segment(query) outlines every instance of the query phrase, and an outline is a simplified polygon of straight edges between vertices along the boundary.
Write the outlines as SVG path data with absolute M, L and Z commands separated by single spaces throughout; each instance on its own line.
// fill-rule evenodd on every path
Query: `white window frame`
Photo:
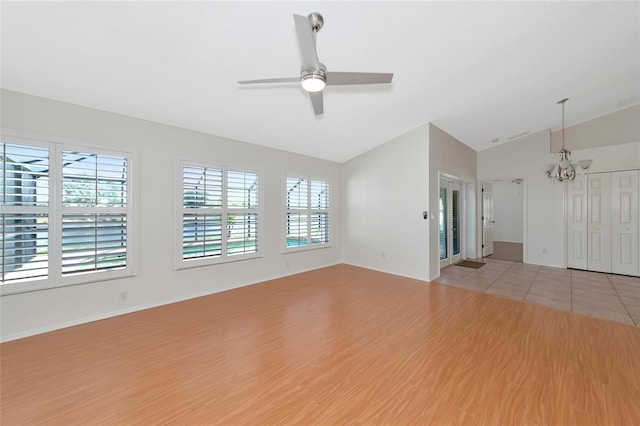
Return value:
M 284 173 L 282 180 L 283 202 L 282 241 L 283 253 L 290 253 L 327 248 L 332 246 L 332 225 L 333 215 L 332 211 L 334 202 L 332 198 L 333 188 L 331 180 L 327 177 L 321 177 L 308 175 L 304 175 L 299 173 Z M 287 221 L 289 213 L 295 213 L 306 214 L 308 219 L 307 222 L 307 244 L 303 246 L 297 246 L 287 247 Z M 287 209 L 287 178 L 305 179 L 307 182 L 307 209 Z M 328 242 L 319 244 L 311 244 L 311 216 L 317 213 L 327 213 L 329 223 Z M 315 209 L 311 208 L 311 181 L 324 181 L 328 186 L 329 190 L 328 209 Z
M 137 275 L 138 271 L 137 241 L 138 225 L 136 204 L 138 191 L 137 182 L 137 155 L 133 152 L 119 151 L 92 146 L 64 138 L 7 129 L 1 129 L 2 142 L 49 148 L 49 196 L 48 207 L 24 207 L 0 206 L 0 212 L 15 213 L 38 209 L 45 210 L 48 216 L 48 276 L 44 278 L 28 278 L 0 285 L 0 295 L 20 293 L 123 278 Z M 102 270 L 70 273 L 62 276 L 62 214 L 74 212 L 70 208 L 62 208 L 62 152 L 70 150 L 101 155 L 124 156 L 127 160 L 127 206 L 119 210 L 127 215 L 126 267 L 111 270 Z
M 235 262 L 263 257 L 264 235 L 263 196 L 263 174 L 262 170 L 250 167 L 238 165 L 230 166 L 180 159 L 178 159 L 176 168 L 174 193 L 176 194 L 175 219 L 174 268 L 178 270 Z M 221 215 L 222 222 L 221 227 L 223 234 L 221 240 L 221 255 L 189 259 L 183 259 L 183 215 L 186 210 L 184 204 L 183 170 L 185 166 L 200 167 L 222 170 L 222 207 L 218 209 L 204 207 L 203 210 L 211 210 Z M 257 251 L 250 253 L 228 255 L 227 250 L 227 239 L 224 233 L 227 228 L 227 221 L 229 213 L 248 214 L 257 214 Z M 258 208 L 229 208 L 227 196 L 228 190 L 228 171 L 233 171 L 249 173 L 256 173 L 258 180 Z M 194 212 L 199 209 L 189 209 Z

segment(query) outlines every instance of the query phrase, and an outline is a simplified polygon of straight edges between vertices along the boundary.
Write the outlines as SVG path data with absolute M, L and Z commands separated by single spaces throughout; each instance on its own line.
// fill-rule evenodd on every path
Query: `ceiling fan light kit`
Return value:
M 571 152 L 565 148 L 565 122 L 564 111 L 565 103 L 570 99 L 566 98 L 556 102 L 562 105 L 562 149 L 557 153 L 559 160 L 557 163 L 550 163 L 542 167 L 543 172 L 551 181 L 556 182 L 573 181 L 577 175 L 577 170 L 581 170 L 582 174 L 586 173 L 586 171 L 591 165 L 592 161 L 591 159 L 578 161 L 574 164 L 570 159 Z
M 318 73 L 314 71 L 303 71 L 301 79 L 301 84 L 302 88 L 308 92 L 319 92 L 323 90 L 326 86 L 326 77 L 324 73 Z
M 327 72 L 326 66 L 318 61 L 316 46 L 316 34 L 324 26 L 324 19 L 320 13 L 314 12 L 306 16 L 293 14 L 300 51 L 303 60 L 300 77 L 275 78 L 267 79 L 238 81 L 239 84 L 283 83 L 299 82 L 302 88 L 309 93 L 310 98 L 315 114 L 319 115 L 323 114 L 323 91 L 327 86 L 336 85 L 383 84 L 392 83 L 393 73 L 333 72 Z

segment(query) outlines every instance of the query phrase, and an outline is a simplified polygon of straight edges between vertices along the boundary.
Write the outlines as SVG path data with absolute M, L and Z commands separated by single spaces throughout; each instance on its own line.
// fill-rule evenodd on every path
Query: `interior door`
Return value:
M 568 201 L 567 210 L 568 223 L 567 264 L 568 268 L 584 269 L 588 269 L 587 244 L 587 234 L 588 226 L 587 207 L 588 203 L 587 198 L 587 176 L 583 175 L 576 178 L 573 182 L 569 182 L 567 189 L 567 197 Z
M 484 182 L 483 185 L 482 196 L 483 194 L 483 213 L 482 217 L 483 229 L 483 234 L 482 253 L 483 257 L 493 254 L 493 225 L 495 222 L 493 212 L 493 184 Z
M 592 271 L 607 272 L 611 272 L 611 203 L 611 173 L 597 173 L 588 175 L 588 207 L 589 211 L 588 226 L 588 269 Z
M 638 240 L 639 221 L 638 212 L 638 179 L 639 171 L 630 171 L 615 172 L 611 173 L 612 203 L 610 211 L 611 225 L 611 271 L 618 274 L 639 275 Z

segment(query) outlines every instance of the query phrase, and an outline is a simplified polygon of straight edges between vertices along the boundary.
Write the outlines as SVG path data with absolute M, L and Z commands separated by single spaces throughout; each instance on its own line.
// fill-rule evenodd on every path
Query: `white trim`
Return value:
M 245 167 L 238 165 L 224 165 L 199 161 L 193 161 L 182 158 L 176 158 L 175 162 L 174 189 L 175 198 L 174 221 L 174 242 L 173 246 L 174 270 L 181 270 L 227 263 L 260 258 L 264 257 L 263 238 L 265 234 L 264 219 L 264 172 L 263 168 Z M 204 208 L 215 214 L 220 214 L 222 222 L 221 251 L 220 256 L 189 259 L 184 259 L 182 249 L 184 202 L 183 171 L 185 166 L 198 167 L 221 170 L 221 208 Z M 226 230 L 227 216 L 231 211 L 240 214 L 253 214 L 257 215 L 258 236 L 257 241 L 257 251 L 253 253 L 227 255 L 227 245 Z M 227 205 L 228 178 L 227 174 L 229 171 L 241 173 L 256 173 L 258 181 L 258 209 L 229 209 Z
M 416 280 L 421 281 L 425 283 L 430 283 L 432 280 L 437 278 L 437 276 L 431 280 L 427 280 L 423 277 L 409 274 L 401 273 L 397 271 L 393 271 L 388 269 L 369 266 L 353 262 L 340 262 L 340 263 L 361 268 L 389 274 L 399 276 Z
M 285 172 L 281 172 L 282 209 L 281 254 L 293 253 L 332 247 L 333 235 L 333 228 L 332 224 L 335 219 L 334 202 L 333 193 L 335 189 L 332 181 L 328 176 L 308 175 L 303 173 Z M 329 223 L 328 242 L 319 244 L 310 244 L 311 232 L 311 224 L 310 220 L 308 221 L 307 234 L 308 243 L 303 246 L 297 246 L 287 247 L 287 215 L 290 211 L 287 208 L 287 178 L 295 178 L 307 180 L 307 202 L 310 203 L 311 193 L 311 181 L 318 181 L 327 182 L 329 194 L 328 205 L 328 209 L 313 209 L 310 205 L 305 209 L 296 210 L 295 213 L 306 214 L 309 218 L 315 213 L 327 213 L 329 217 Z
M 439 172 L 438 189 L 438 241 L 440 225 L 439 220 L 439 211 L 440 189 L 446 189 L 447 193 L 447 204 L 446 208 L 447 214 L 447 257 L 444 259 L 440 259 L 439 246 L 439 241 L 438 242 L 438 248 L 439 268 L 436 278 L 440 276 L 440 270 L 456 262 L 467 258 L 466 249 L 466 242 L 468 237 L 466 223 L 467 206 L 466 205 L 466 193 L 467 189 L 466 182 L 461 179 L 445 173 Z M 459 253 L 454 255 L 453 252 L 453 238 L 452 223 L 448 223 L 452 220 L 452 208 L 454 185 L 459 193 L 458 223 L 459 231 Z
M 272 280 L 341 264 L 344 263 L 340 261 L 316 266 L 295 271 L 284 274 L 276 274 L 258 279 L 225 286 L 212 290 L 195 293 L 189 295 L 166 299 L 160 301 L 139 305 L 118 310 L 62 322 L 32 329 L 4 336 L 0 336 L 0 343 L 11 341 L 44 333 L 114 317 L 126 314 L 189 300 L 243 287 L 251 285 L 258 284 Z
M 493 178 L 486 178 L 480 181 L 480 188 L 483 188 L 484 183 L 504 183 L 511 182 L 516 179 L 521 179 L 523 203 L 523 226 L 522 233 L 523 255 L 523 264 L 528 264 L 528 190 L 529 178 L 524 175 L 515 175 L 511 177 L 504 176 Z M 483 205 L 484 199 L 481 191 L 479 200 L 480 214 L 476 219 L 476 223 L 479 223 L 480 233 L 481 238 L 477 243 L 479 258 L 483 258 L 482 253 L 483 235 L 482 224 Z M 566 253 L 565 255 L 565 266 L 566 264 Z M 565 252 L 566 250 L 566 241 L 565 243 Z M 549 265 L 541 265 L 545 267 Z
M 49 195 L 48 206 L 41 209 L 48 215 L 48 274 L 46 278 L 18 280 L 0 285 L 0 296 L 96 282 L 122 278 L 136 275 L 139 269 L 138 250 L 138 221 L 137 204 L 139 196 L 138 189 L 137 166 L 138 156 L 136 151 L 121 151 L 67 138 L 17 130 L 0 128 L 0 133 L 2 142 L 47 148 L 49 153 Z M 106 270 L 73 273 L 68 275 L 62 275 L 62 214 L 68 212 L 92 210 L 91 209 L 62 208 L 62 154 L 66 149 L 100 155 L 110 155 L 127 158 L 127 207 L 112 209 L 127 214 L 127 232 L 126 267 L 112 271 Z M 2 211 L 16 211 L 12 206 L 2 207 Z

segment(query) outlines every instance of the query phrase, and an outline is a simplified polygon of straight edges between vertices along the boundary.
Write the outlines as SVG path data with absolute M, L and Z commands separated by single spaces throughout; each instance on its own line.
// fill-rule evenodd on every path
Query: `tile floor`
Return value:
M 452 265 L 443 269 L 436 282 L 538 304 L 566 311 L 573 312 L 640 327 L 640 278 L 610 274 L 539 266 L 507 261 L 485 258 L 486 265 L 478 269 L 469 268 Z

